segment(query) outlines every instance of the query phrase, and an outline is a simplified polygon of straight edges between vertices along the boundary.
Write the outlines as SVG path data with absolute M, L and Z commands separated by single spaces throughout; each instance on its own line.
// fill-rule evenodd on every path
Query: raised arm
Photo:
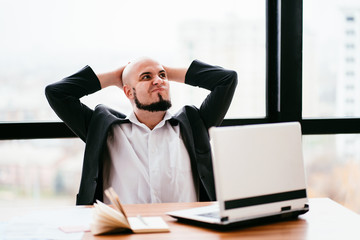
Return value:
M 122 74 L 126 66 L 127 65 L 125 65 L 113 71 L 105 73 L 97 74 L 97 76 L 98 78 L 102 89 L 107 87 L 110 86 L 116 86 L 120 88 L 122 88 L 123 84 L 122 83 Z
M 86 66 L 78 72 L 59 81 L 49 85 L 46 87 L 45 92 L 47 98 L 50 105 L 58 116 L 64 121 L 66 125 L 72 129 L 72 131 L 84 141 L 86 141 L 88 125 L 92 116 L 93 110 L 81 103 L 80 98 L 87 95 L 94 93 L 106 87 L 114 85 L 115 86 L 122 87 L 121 75 L 125 65 L 111 72 L 99 74 L 96 75 L 94 71 L 88 66 Z
M 228 70 L 221 67 L 207 64 L 200 61 L 193 61 L 188 70 L 185 77 L 185 83 L 189 85 L 196 86 L 207 89 L 211 91 L 210 93 L 202 103 L 199 110 L 200 115 L 204 122 L 207 128 L 214 126 L 219 126 L 225 116 L 228 109 L 230 105 L 237 85 L 237 73 L 232 70 Z
M 167 74 L 168 79 L 169 81 L 173 81 L 181 83 L 184 83 L 185 81 L 185 76 L 188 69 L 189 68 L 175 68 L 164 66 L 163 66 Z
M 80 98 L 93 93 L 101 89 L 99 81 L 96 75 L 90 67 L 86 66 L 78 72 L 59 81 L 49 85 L 45 89 L 45 94 L 50 105 L 59 118 L 78 136 L 86 143 L 87 131 L 88 125 L 92 116 L 93 110 L 80 102 Z

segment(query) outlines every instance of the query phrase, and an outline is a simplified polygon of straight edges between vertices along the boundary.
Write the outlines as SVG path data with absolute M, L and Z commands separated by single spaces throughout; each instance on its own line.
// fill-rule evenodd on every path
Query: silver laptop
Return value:
M 299 122 L 291 122 L 287 123 L 264 124 L 211 128 L 209 131 L 212 148 L 213 164 L 217 202 L 209 206 L 169 212 L 167 214 L 180 220 L 192 223 L 202 223 L 221 226 L 235 226 L 295 217 L 309 210 L 306 188 L 306 184 L 302 150 L 302 141 L 301 128 Z

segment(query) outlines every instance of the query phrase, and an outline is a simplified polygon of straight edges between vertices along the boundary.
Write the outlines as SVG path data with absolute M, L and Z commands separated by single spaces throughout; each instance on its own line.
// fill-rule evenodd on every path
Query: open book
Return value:
M 93 221 L 90 226 L 91 231 L 94 235 L 98 235 L 108 233 L 114 233 L 126 231 L 131 231 L 135 233 L 142 233 L 165 232 L 169 232 L 169 228 L 165 221 L 160 217 L 142 217 L 139 215 L 136 217 L 127 217 L 127 216 L 119 200 L 118 196 L 112 188 L 105 190 L 106 195 L 110 200 L 113 205 L 114 205 L 115 209 L 97 200 L 97 203 L 94 203 L 94 208 Z

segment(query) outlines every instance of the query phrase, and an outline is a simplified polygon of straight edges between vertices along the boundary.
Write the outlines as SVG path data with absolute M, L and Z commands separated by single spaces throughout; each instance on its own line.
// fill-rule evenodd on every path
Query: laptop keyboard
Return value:
M 217 211 L 215 212 L 211 212 L 199 214 L 197 215 L 200 216 L 214 218 L 218 218 L 216 219 L 220 218 L 219 212 Z

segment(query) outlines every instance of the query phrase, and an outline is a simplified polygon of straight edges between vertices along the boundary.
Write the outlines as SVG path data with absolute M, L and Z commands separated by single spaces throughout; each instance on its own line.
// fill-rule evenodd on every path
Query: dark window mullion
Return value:
M 281 18 L 280 57 L 280 112 L 279 121 L 300 121 L 302 118 L 302 0 L 281 0 Z
M 266 116 L 269 122 L 277 122 L 279 118 L 279 104 L 280 99 L 279 92 L 280 70 L 280 43 L 279 45 L 280 37 L 280 0 L 267 0 L 266 3 L 267 4 L 266 9 Z
M 336 119 L 305 119 L 301 121 L 302 129 L 303 134 L 345 134 L 360 133 L 360 118 L 340 118 Z
M 24 139 L 34 139 L 55 138 L 62 138 L 77 137 L 64 123 L 60 122 L 34 122 L 30 123 L 0 123 L 0 140 Z

